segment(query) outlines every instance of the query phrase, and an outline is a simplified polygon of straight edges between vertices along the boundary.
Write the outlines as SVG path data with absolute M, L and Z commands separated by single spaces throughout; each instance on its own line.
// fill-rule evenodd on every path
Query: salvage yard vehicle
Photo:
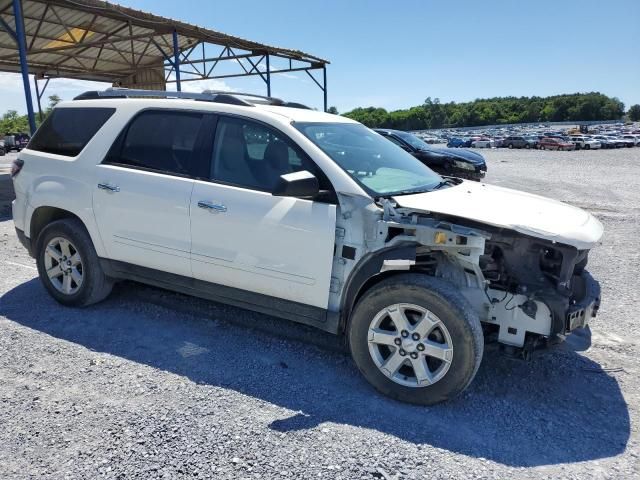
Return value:
M 575 144 L 562 138 L 550 137 L 545 137 L 540 140 L 539 145 L 539 149 L 544 150 L 575 150 Z
M 268 97 L 216 92 L 190 93 L 114 89 L 86 93 L 54 109 L 12 166 L 15 197 L 13 215 L 18 238 L 36 260 L 40 278 L 47 292 L 63 305 L 84 307 L 106 299 L 117 280 L 129 279 L 293 320 L 344 336 L 358 369 L 377 390 L 393 398 L 417 404 L 433 404 L 456 396 L 471 383 L 482 360 L 485 341 L 497 341 L 514 354 L 525 354 L 588 324 L 600 305 L 600 286 L 586 270 L 589 253 L 604 233 L 600 221 L 581 209 L 535 195 L 476 182 L 439 176 L 406 151 L 355 121 Z
M 571 136 L 570 141 L 574 144 L 576 149 L 582 149 L 586 150 L 593 149 L 600 149 L 602 145 L 598 140 L 593 139 L 589 137 L 581 136 Z
M 484 157 L 478 153 L 467 150 L 453 150 L 433 147 L 414 135 L 403 131 L 387 129 L 373 129 L 378 133 L 408 152 L 434 171 L 443 175 L 480 181 L 485 175 L 487 169 Z
M 4 136 L 5 149 L 7 153 L 12 150 L 19 151 L 26 147 L 30 139 L 29 135 L 25 133 L 10 133 Z
M 470 146 L 473 148 L 492 148 L 494 145 L 494 141 L 488 138 L 482 138 L 472 141 Z
M 537 144 L 537 139 L 533 139 L 529 137 L 519 136 L 510 136 L 503 139 L 502 146 L 510 149 L 515 148 L 527 148 L 525 149 L 535 148 Z
M 607 149 L 618 148 L 618 144 L 608 137 L 603 135 L 596 135 L 592 137 L 592 138 L 596 140 L 601 144 L 601 148 L 603 149 Z

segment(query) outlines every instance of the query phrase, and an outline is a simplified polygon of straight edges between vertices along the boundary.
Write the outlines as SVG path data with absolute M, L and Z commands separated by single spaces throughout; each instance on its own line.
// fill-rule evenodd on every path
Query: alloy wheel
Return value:
M 443 378 L 449 370 L 453 357 L 453 345 L 449 331 L 438 316 L 423 307 L 413 304 L 400 303 L 389 306 L 380 311 L 371 321 L 368 332 L 368 344 L 371 357 L 378 368 L 384 375 L 396 383 L 409 387 L 422 387 L 434 384 Z
M 49 241 L 44 252 L 44 264 L 47 275 L 52 285 L 60 292 L 66 295 L 74 295 L 80 288 L 83 281 L 83 272 L 84 274 L 82 259 L 77 249 L 68 239 L 61 237 L 56 237 Z

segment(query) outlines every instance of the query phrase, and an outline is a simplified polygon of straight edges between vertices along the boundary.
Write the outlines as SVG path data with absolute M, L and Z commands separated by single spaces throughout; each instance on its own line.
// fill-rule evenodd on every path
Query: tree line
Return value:
M 618 120 L 625 114 L 624 105 L 619 99 L 596 92 L 558 95 L 546 97 L 498 97 L 459 103 L 453 102 L 441 103 L 439 99 L 428 97 L 423 104 L 406 109 L 390 111 L 377 107 L 358 108 L 343 114 L 372 128 L 391 128 L 405 130 L 415 130 L 505 124 L 539 122 Z M 640 106 L 634 104 L 629 111 L 630 119 L 640 112 Z

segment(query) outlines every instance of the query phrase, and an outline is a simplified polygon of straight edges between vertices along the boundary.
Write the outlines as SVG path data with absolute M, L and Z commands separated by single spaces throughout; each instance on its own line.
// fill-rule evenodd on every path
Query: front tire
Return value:
M 481 325 L 478 317 L 467 301 L 454 286 L 439 279 L 418 274 L 398 274 L 382 281 L 364 294 L 355 307 L 350 320 L 348 333 L 350 350 L 357 366 L 368 381 L 380 392 L 399 401 L 422 405 L 430 405 L 450 399 L 462 392 L 472 381 L 481 363 L 484 345 Z
M 89 305 L 99 302 L 107 297 L 111 291 L 113 283 L 104 273 L 90 237 L 82 222 L 77 219 L 62 219 L 51 223 L 44 228 L 36 240 L 36 261 L 40 279 L 51 296 L 63 305 L 80 307 Z

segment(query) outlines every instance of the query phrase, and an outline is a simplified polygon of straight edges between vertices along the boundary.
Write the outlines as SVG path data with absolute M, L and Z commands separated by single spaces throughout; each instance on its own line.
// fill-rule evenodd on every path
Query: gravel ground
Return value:
M 601 281 L 604 299 L 600 314 L 592 323 L 592 348 L 582 352 L 587 336 L 573 336 L 570 342 L 527 363 L 488 353 L 472 386 L 460 398 L 446 404 L 428 408 L 404 405 L 381 397 L 364 382 L 337 339 L 291 323 L 131 283 L 120 284 L 107 301 L 82 311 L 61 307 L 48 296 L 36 278 L 34 262 L 18 244 L 7 209 L 0 206 L 0 340 L 0 478 L 376 478 L 387 479 L 438 478 L 638 478 L 640 391 L 637 310 L 640 257 L 640 148 L 589 152 L 485 151 L 489 167 L 488 182 L 544 194 L 590 210 L 605 223 L 606 237 L 591 254 L 590 271 Z M 0 172 L 0 201 L 7 196 L 7 175 Z

